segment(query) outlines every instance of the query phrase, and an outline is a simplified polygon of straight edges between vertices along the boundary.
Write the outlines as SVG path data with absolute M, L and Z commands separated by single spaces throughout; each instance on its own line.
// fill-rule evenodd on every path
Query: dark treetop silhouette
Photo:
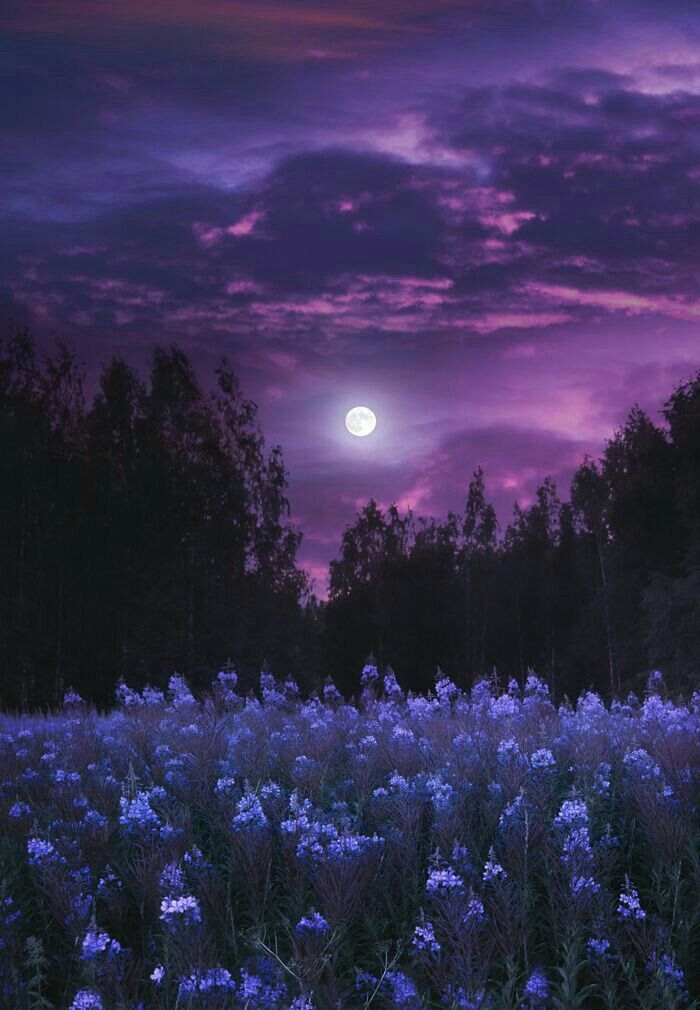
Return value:
M 609 694 L 633 685 L 658 664 L 674 688 L 693 684 L 700 662 L 700 376 L 677 388 L 666 404 L 664 429 L 634 406 L 626 423 L 607 443 L 600 460 L 585 458 L 574 475 L 569 502 L 561 502 L 552 479 L 544 480 L 530 508 L 515 507 L 513 519 L 499 539 L 496 513 L 486 498 L 483 472 L 478 468 L 466 488 L 465 512 L 437 520 L 368 503 L 343 535 L 338 556 L 331 564 L 329 602 L 318 604 L 295 557 L 302 534 L 290 522 L 281 449 L 266 451 L 254 404 L 244 398 L 229 363 L 221 363 L 213 392 L 205 395 L 185 354 L 176 347 L 154 352 L 147 382 L 118 357 L 106 363 L 91 407 L 84 404 L 80 367 L 65 344 L 42 362 L 27 331 L 19 328 L 5 341 L 0 357 L 0 663 L 3 705 L 56 704 L 68 684 L 101 703 L 111 698 L 116 680 L 164 683 L 174 669 L 204 684 L 226 660 L 235 663 L 245 680 L 264 666 L 299 677 L 307 689 L 331 673 L 346 692 L 355 691 L 357 671 L 370 651 L 410 688 L 428 688 L 438 664 L 464 685 L 491 669 L 523 680 L 533 666 L 558 697 L 592 685 Z

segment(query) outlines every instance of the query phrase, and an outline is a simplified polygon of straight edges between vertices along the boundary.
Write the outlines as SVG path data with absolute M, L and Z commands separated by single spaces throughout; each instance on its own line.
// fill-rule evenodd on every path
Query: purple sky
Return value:
M 656 414 L 672 387 L 700 365 L 700 18 L 696 0 L 378 0 L 349 3 L 345 0 L 6 0 L 0 17 L 3 102 L 0 106 L 0 315 L 31 319 L 39 335 L 62 334 L 75 342 L 91 376 L 114 351 L 141 365 L 155 344 L 176 341 L 192 355 L 204 379 L 224 353 L 237 365 L 245 394 L 256 400 L 268 444 L 281 443 L 290 473 L 292 516 L 305 532 L 301 556 L 321 592 L 343 528 L 369 496 L 435 515 L 462 508 L 471 473 L 480 463 L 504 524 L 516 499 L 527 505 L 539 480 L 551 473 L 565 496 L 572 470 L 586 451 L 597 452 L 635 401 Z M 344 412 L 357 402 L 373 407 L 379 422 L 373 436 L 356 440 L 343 429 Z

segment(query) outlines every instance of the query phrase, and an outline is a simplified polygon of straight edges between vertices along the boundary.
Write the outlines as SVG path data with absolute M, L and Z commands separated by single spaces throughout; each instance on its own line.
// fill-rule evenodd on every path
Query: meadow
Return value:
M 668 698 L 660 675 L 652 675 L 645 695 L 607 704 L 594 693 L 555 707 L 544 683 L 532 674 L 524 685 L 483 680 L 466 692 L 440 674 L 430 695 L 405 696 L 393 674 L 365 666 L 360 698 L 346 702 L 329 680 L 320 695 L 303 699 L 294 683 L 262 674 L 258 691 L 242 696 L 233 671 L 221 672 L 206 697 L 195 698 L 182 678 L 174 675 L 166 692 L 120 685 L 114 710 L 101 714 L 69 691 L 60 712 L 0 718 L 0 1003 L 9 1010 L 362 1010 L 416 1010 L 420 1007 L 474 1010 L 612 1010 L 697 1007 L 700 990 L 700 692 L 687 702 Z

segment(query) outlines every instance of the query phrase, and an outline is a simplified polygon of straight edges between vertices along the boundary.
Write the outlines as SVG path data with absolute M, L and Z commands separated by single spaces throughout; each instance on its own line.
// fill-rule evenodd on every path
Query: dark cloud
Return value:
M 700 71 L 694 3 L 655 0 L 483 2 L 381 0 L 370 8 L 337 3 L 158 0 L 108 5 L 30 2 L 6 4 L 0 19 L 7 41 L 0 56 L 0 83 L 9 99 L 0 109 L 0 178 L 4 200 L 0 235 L 0 314 L 31 319 L 42 339 L 56 333 L 72 337 L 88 364 L 88 379 L 114 350 L 143 365 L 154 343 L 179 340 L 205 374 L 223 353 L 231 355 L 260 410 L 270 441 L 282 443 L 290 466 L 294 515 L 308 533 L 303 555 L 316 570 L 333 554 L 338 534 L 369 496 L 439 513 L 461 506 L 472 470 L 481 463 L 504 521 L 515 498 L 526 502 L 546 472 L 565 484 L 583 449 L 595 450 L 637 396 L 653 408 L 698 358 L 700 223 Z M 343 443 L 340 406 L 369 398 L 377 405 L 383 434 L 364 450 Z

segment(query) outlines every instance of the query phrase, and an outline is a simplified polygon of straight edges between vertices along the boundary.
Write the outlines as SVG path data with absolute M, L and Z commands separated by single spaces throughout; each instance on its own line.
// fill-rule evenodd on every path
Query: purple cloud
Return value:
M 700 220 L 698 27 L 692 3 L 660 4 L 660 0 L 473 3 L 382 0 L 371 11 L 311 2 L 120 4 L 109 17 L 89 3 L 32 3 L 6 7 L 1 20 L 9 42 L 0 61 L 3 86 L 13 99 L 0 109 L 0 176 L 3 186 L 0 305 L 5 315 L 29 318 L 43 340 L 56 333 L 72 338 L 85 358 L 92 387 L 100 364 L 115 351 L 144 366 L 154 343 L 180 342 L 206 377 L 223 353 L 234 359 L 247 394 L 256 400 L 269 442 L 282 444 L 290 473 L 294 517 L 307 533 L 301 556 L 319 580 L 346 524 L 369 496 L 438 514 L 461 505 L 472 470 L 481 463 L 503 523 L 515 498 L 526 504 L 544 474 L 555 475 L 563 491 L 583 451 L 597 451 L 634 401 L 657 412 L 671 387 L 698 367 Z M 360 445 L 348 441 L 341 421 L 346 408 L 365 401 L 376 409 L 379 429 Z

